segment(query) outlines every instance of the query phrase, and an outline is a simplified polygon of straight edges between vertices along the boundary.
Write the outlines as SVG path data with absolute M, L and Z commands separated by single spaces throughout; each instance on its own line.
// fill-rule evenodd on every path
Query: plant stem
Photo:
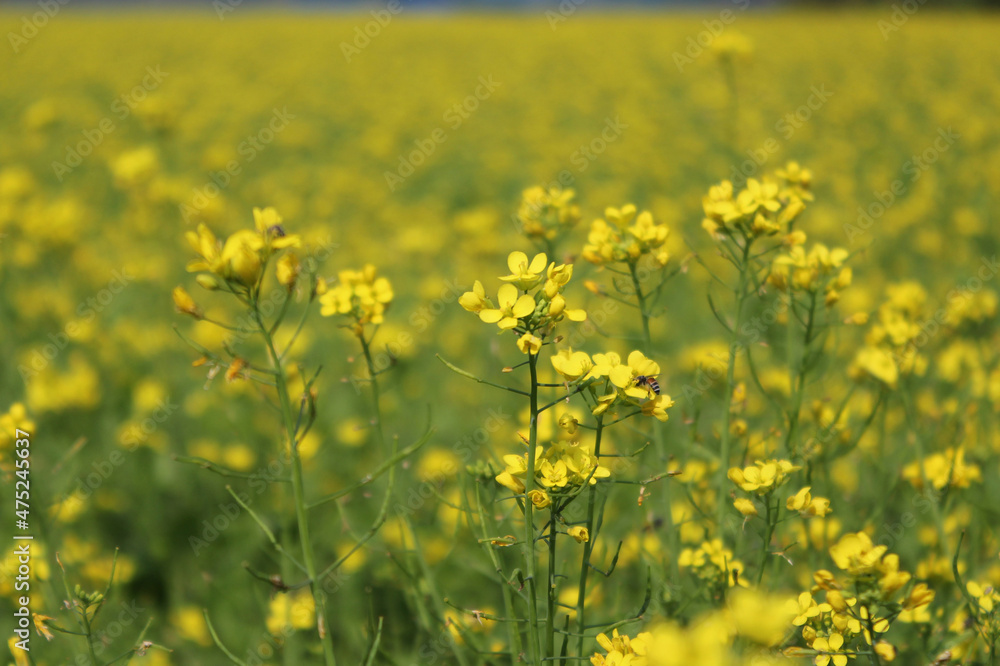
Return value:
M 556 585 L 556 551 L 557 535 L 556 516 L 555 512 L 551 512 L 549 526 L 548 555 L 547 613 L 546 634 L 546 655 L 555 656 Z M 526 498 L 526 502 L 530 503 L 530 499 Z
M 736 318 L 729 347 L 728 364 L 724 400 L 724 425 L 721 436 L 718 478 L 717 515 L 717 528 L 720 539 L 725 543 L 723 525 L 727 504 L 724 500 L 728 479 L 727 475 L 730 456 L 730 438 L 732 393 L 735 376 L 735 367 L 739 343 L 739 333 L 742 323 L 742 316 L 750 267 L 748 260 L 751 242 L 750 237 L 744 236 L 743 257 L 740 266 L 739 286 L 736 295 Z
M 595 539 L 594 528 L 594 514 L 596 502 L 596 485 L 591 485 L 588 489 L 587 529 L 590 537 L 583 545 L 583 551 L 579 584 L 577 607 L 576 611 L 578 640 L 577 653 L 579 657 L 584 657 L 584 635 L 586 627 L 585 618 L 585 603 L 588 577 L 590 566 L 590 559 Z M 597 426 L 595 436 L 595 447 L 594 454 L 599 463 L 600 450 L 603 430 L 603 414 L 597 417 Z
M 663 514 L 664 528 L 670 542 L 670 561 L 674 578 L 679 580 L 679 569 L 677 558 L 680 551 L 680 532 L 674 528 L 672 510 L 671 484 L 665 483 L 663 492 L 665 508 Z M 647 356 L 652 353 L 652 342 L 649 323 L 649 315 L 646 309 L 646 296 L 643 292 L 634 263 L 628 263 L 641 317 L 644 336 L 644 352 Z M 661 465 L 666 465 L 668 458 L 662 430 L 662 424 L 654 419 L 653 426 L 653 431 L 657 454 Z
M 292 460 L 292 483 L 296 517 L 303 559 L 310 581 L 310 586 L 316 609 L 318 635 L 323 646 L 325 665 L 336 666 L 336 660 L 333 650 L 332 638 L 328 634 L 325 593 L 318 578 L 314 552 L 310 534 L 305 497 L 301 459 L 299 455 L 295 420 L 288 391 L 287 380 L 281 359 L 275 347 L 272 336 L 264 324 L 259 312 L 254 310 L 261 333 L 266 343 L 276 376 L 275 382 L 282 411 L 287 441 Z
M 771 498 L 769 496 L 765 498 L 765 510 L 766 508 L 765 519 L 767 524 L 766 531 L 766 535 L 764 539 L 760 564 L 757 577 L 756 586 L 759 588 L 761 584 L 766 566 L 769 546 L 774 531 L 777 515 L 772 515 L 771 504 Z
M 802 355 L 799 359 L 797 371 L 792 377 L 791 389 L 795 391 L 793 406 L 788 415 L 789 425 L 785 440 L 785 449 L 793 457 L 798 447 L 793 446 L 794 435 L 798 426 L 804 392 L 805 379 L 808 372 L 806 362 L 812 340 L 812 332 L 814 327 L 815 313 L 817 303 L 816 294 L 812 293 L 806 326 Z M 793 330 L 791 317 L 788 322 L 789 331 Z M 789 296 L 790 302 L 790 310 L 794 307 L 791 303 L 791 296 Z
M 525 517 L 525 534 L 523 546 L 523 555 L 526 561 L 529 610 L 528 630 L 529 634 L 529 651 L 532 665 L 540 666 L 543 658 L 540 640 L 538 622 L 537 593 L 535 566 L 535 539 L 533 523 L 533 505 L 529 498 L 529 494 L 534 488 L 535 464 L 535 451 L 537 444 L 538 398 L 537 355 L 529 353 L 530 389 L 529 399 L 530 407 L 529 440 L 527 460 L 527 473 L 525 483 L 524 513 Z

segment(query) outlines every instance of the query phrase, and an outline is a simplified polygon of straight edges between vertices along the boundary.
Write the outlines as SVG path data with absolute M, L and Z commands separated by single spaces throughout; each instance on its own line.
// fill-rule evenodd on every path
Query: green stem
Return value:
M 555 657 L 555 647 L 556 591 L 557 587 L 556 572 L 556 546 L 558 532 L 556 522 L 556 513 L 550 511 L 548 554 L 548 578 L 547 591 L 546 654 Z M 526 502 L 530 504 L 530 499 L 526 498 Z
M 766 535 L 763 544 L 760 564 L 757 577 L 756 586 L 759 588 L 761 584 L 766 566 L 769 547 L 776 523 L 776 515 L 772 515 L 771 504 L 771 498 L 769 496 L 765 498 L 765 507 L 766 511 L 765 515 L 766 525 Z M 777 513 L 777 508 L 775 514 Z
M 803 349 L 797 365 L 797 370 L 791 383 L 791 389 L 795 391 L 794 404 L 788 415 L 789 425 L 785 440 L 785 449 L 793 457 L 796 453 L 797 446 L 793 448 L 794 433 L 797 429 L 799 421 L 804 392 L 805 379 L 808 372 L 806 361 L 811 343 L 815 317 L 815 311 L 817 302 L 816 293 L 812 293 L 805 333 Z M 792 317 L 788 322 L 789 331 L 792 329 Z M 790 310 L 793 306 L 790 295 Z
M 535 537 L 533 523 L 533 505 L 529 498 L 530 492 L 534 489 L 535 463 L 535 451 L 537 443 L 538 399 L 537 355 L 529 353 L 530 389 L 529 397 L 530 407 L 529 440 L 527 460 L 527 473 L 525 483 L 525 499 L 524 503 L 525 525 L 525 534 L 523 546 L 523 555 L 526 561 L 529 611 L 528 629 L 529 633 L 529 652 L 532 664 L 540 666 L 543 656 L 541 650 L 538 622 L 537 593 L 535 557 Z
M 917 422 L 917 418 L 906 387 L 902 387 L 900 391 L 910 429 L 914 436 L 915 445 L 922 486 L 921 493 L 934 493 L 934 489 L 930 484 L 925 470 L 926 456 L 922 433 Z M 946 557 L 951 558 L 950 550 L 947 543 L 945 527 L 939 504 L 939 496 L 935 494 L 931 498 L 931 506 L 940 545 L 941 551 Z
M 717 528 L 720 539 L 725 543 L 723 525 L 727 504 L 724 500 L 728 481 L 727 475 L 730 456 L 730 438 L 732 393 L 735 377 L 735 368 L 739 342 L 739 333 L 742 323 L 743 308 L 747 289 L 748 276 L 750 269 L 748 258 L 752 239 L 744 235 L 743 258 L 740 267 L 739 287 L 736 296 L 736 319 L 729 346 L 728 364 L 724 400 L 724 426 L 722 430 L 718 473 Z
M 594 516 L 596 501 L 596 484 L 588 486 L 588 496 L 587 527 L 589 538 L 583 545 L 583 551 L 576 612 L 578 640 L 577 656 L 584 657 L 584 634 L 586 629 L 585 614 L 585 603 L 591 555 L 595 539 L 594 528 Z M 595 445 L 594 456 L 599 461 L 600 452 L 603 429 L 603 414 L 597 417 L 597 426 L 595 436 Z
M 665 507 L 663 514 L 664 528 L 670 542 L 671 555 L 670 559 L 673 575 L 675 580 L 679 579 L 679 566 L 677 562 L 677 558 L 680 551 L 680 532 L 674 528 L 672 513 L 672 485 L 667 482 L 664 486 L 663 494 Z M 629 263 L 629 269 L 641 316 L 644 336 L 644 353 L 648 355 L 652 353 L 652 342 L 649 323 L 649 317 L 646 307 L 647 298 L 642 289 L 634 263 Z M 661 465 L 665 465 L 668 459 L 661 423 L 655 420 L 652 425 L 657 454 Z
M 287 441 L 292 460 L 292 483 L 297 525 L 304 562 L 309 578 L 317 616 L 317 629 L 323 647 L 325 664 L 329 666 L 336 666 L 336 660 L 333 650 L 332 638 L 329 634 L 325 595 L 318 577 L 308 519 L 301 460 L 299 455 L 295 419 L 288 391 L 287 380 L 281 359 L 276 349 L 271 335 L 257 311 L 255 310 L 260 331 L 266 343 L 276 376 L 276 385 L 282 412 Z

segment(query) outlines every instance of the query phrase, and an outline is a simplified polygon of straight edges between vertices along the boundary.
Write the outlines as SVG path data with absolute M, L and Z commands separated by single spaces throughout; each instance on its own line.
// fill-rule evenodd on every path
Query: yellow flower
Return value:
M 188 231 L 185 235 L 187 241 L 193 250 L 203 258 L 188 263 L 187 268 L 188 272 L 206 271 L 221 274 L 222 263 L 221 256 L 222 244 L 205 224 L 199 224 L 196 231 Z
M 862 376 L 866 374 L 882 382 L 890 388 L 895 389 L 898 383 L 899 373 L 897 366 L 890 352 L 878 347 L 867 346 L 857 351 L 852 368 L 852 376 Z
M 786 506 L 790 511 L 798 511 L 803 517 L 814 516 L 822 517 L 830 513 L 830 503 L 828 499 L 819 497 L 815 498 L 811 496 L 810 487 L 806 486 L 787 499 Z
M 589 532 L 587 528 L 582 526 L 572 526 L 567 529 L 568 535 L 574 538 L 579 543 L 584 543 L 589 541 Z
M 838 652 L 843 648 L 844 640 L 843 636 L 839 633 L 835 633 L 826 638 L 817 638 L 813 641 L 812 648 L 818 652 L 823 653 L 816 656 L 815 661 L 816 666 L 826 666 L 831 663 L 835 666 L 846 666 L 848 662 L 848 657 L 844 654 L 833 654 Z
M 263 241 L 259 234 L 249 230 L 240 230 L 231 235 L 225 242 L 221 252 L 222 272 L 222 277 L 234 280 L 248 287 L 256 284 L 262 264 L 261 251 L 264 247 Z
M 551 499 L 549 495 L 545 490 L 536 489 L 529 492 L 528 496 L 530 500 L 535 507 L 540 509 L 548 507 L 551 503 Z
M 924 483 L 924 475 L 933 487 L 940 490 L 948 486 L 956 488 L 968 488 L 972 482 L 979 483 L 982 479 L 982 474 L 978 465 L 966 462 L 964 448 L 958 448 L 948 447 L 944 452 L 932 454 L 921 461 L 908 464 L 903 470 L 902 474 L 904 479 L 908 480 L 917 490 L 922 490 Z M 923 466 L 923 474 L 920 473 Z
M 838 568 L 847 572 L 851 575 L 857 577 L 874 571 L 887 549 L 884 545 L 874 546 L 869 536 L 863 532 L 849 533 L 842 536 L 838 543 L 830 548 L 830 554 Z
M 526 333 L 518 339 L 517 344 L 518 348 L 525 354 L 532 355 L 536 355 L 542 347 L 542 340 L 538 337 L 530 333 Z
M 37 632 L 41 635 L 45 637 L 47 641 L 51 641 L 54 637 L 54 636 L 48 627 L 46 623 L 54 619 L 55 618 L 37 613 L 33 613 L 33 623 Z
M 561 189 L 557 187 L 545 188 L 536 186 L 524 190 L 517 215 L 523 233 L 530 238 L 538 238 L 555 239 L 561 229 L 567 229 L 575 225 L 580 219 L 579 207 L 571 201 L 575 195 L 574 189 Z
M 276 276 L 279 283 L 290 291 L 293 288 L 301 270 L 299 259 L 294 253 L 288 253 L 277 262 L 276 269 Z
M 874 647 L 875 651 L 881 658 L 883 662 L 890 662 L 894 660 L 896 656 L 896 648 L 886 641 L 880 641 Z
M 478 314 L 482 309 L 493 306 L 485 296 L 485 291 L 480 281 L 476 280 L 473 287 L 473 291 L 464 293 L 459 299 L 459 304 L 467 311 Z
M 518 320 L 528 316 L 533 313 L 536 305 L 534 298 L 528 294 L 519 294 L 518 288 L 511 284 L 505 284 L 499 288 L 497 297 L 498 309 L 484 308 L 479 311 L 480 320 L 486 323 L 496 323 L 501 330 L 513 329 L 518 326 Z
M 201 319 L 203 314 L 187 291 L 182 286 L 178 286 L 173 289 L 172 295 L 175 306 L 178 312 L 190 315 L 196 319 Z
M 660 394 L 646 401 L 641 404 L 641 410 L 644 415 L 651 416 L 662 422 L 666 422 L 669 418 L 666 410 L 675 405 L 673 400 L 668 394 Z
M 14 666 L 30 666 L 30 662 L 28 658 L 28 653 L 24 650 L 17 646 L 18 638 L 12 635 L 8 640 L 8 648 L 14 659 Z
M 753 465 L 742 469 L 735 467 L 730 469 L 727 475 L 730 480 L 746 492 L 755 492 L 760 495 L 764 495 L 783 483 L 791 472 L 800 469 L 786 460 L 770 460 L 766 461 L 758 461 Z
M 306 629 L 316 626 L 315 606 L 311 591 L 307 588 L 293 593 L 277 594 L 270 601 L 269 612 L 266 622 L 268 630 L 273 634 L 285 633 L 289 628 L 300 629 Z
M 272 206 L 262 209 L 253 207 L 253 215 L 256 229 L 263 245 L 266 249 L 266 256 L 270 256 L 273 251 L 290 247 L 299 247 L 301 243 L 300 237 L 295 234 L 287 235 L 282 224 L 283 220 Z
M 751 500 L 744 498 L 738 498 L 734 500 L 734 507 L 743 515 L 749 517 L 759 515 L 755 506 Z
M 391 284 L 387 278 L 378 276 L 376 267 L 368 263 L 362 270 L 341 270 L 338 275 L 338 283 L 320 296 L 321 309 L 320 313 L 324 316 L 331 316 L 339 314 L 351 316 L 358 325 L 370 324 L 380 324 L 384 322 L 384 313 L 394 298 L 394 292 Z
M 529 262 L 526 254 L 520 251 L 510 252 L 508 259 L 508 268 L 512 271 L 510 275 L 499 277 L 503 281 L 511 283 L 523 291 L 530 290 L 540 282 L 542 277 L 542 272 L 548 264 L 547 256 L 543 253 L 539 253 Z
M 646 358 L 642 351 L 631 351 L 626 364 L 618 364 L 609 368 L 608 376 L 613 384 L 624 392 L 627 396 L 640 399 L 649 398 L 649 392 L 645 387 L 637 386 L 635 379 L 640 376 L 657 376 L 660 372 L 660 367 L 654 362 Z
M 572 349 L 563 349 L 550 358 L 553 368 L 566 380 L 572 382 L 577 380 L 583 377 L 589 373 L 593 367 L 593 363 L 589 355 L 584 352 L 573 352 Z

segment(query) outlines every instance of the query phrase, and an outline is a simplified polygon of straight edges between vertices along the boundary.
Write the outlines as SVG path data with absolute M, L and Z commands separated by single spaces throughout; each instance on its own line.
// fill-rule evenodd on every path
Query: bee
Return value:
M 636 386 L 643 386 L 650 390 L 658 396 L 660 393 L 660 385 L 654 377 L 650 376 L 641 375 L 636 378 Z
M 279 224 L 274 224 L 276 225 L 271 225 L 268 229 L 268 233 L 278 238 L 285 237 L 286 233 L 283 226 Z

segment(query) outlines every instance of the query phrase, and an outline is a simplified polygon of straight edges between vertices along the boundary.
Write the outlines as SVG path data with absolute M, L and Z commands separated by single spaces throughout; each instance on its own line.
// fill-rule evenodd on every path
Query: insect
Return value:
M 657 395 L 660 395 L 660 385 L 654 377 L 650 376 L 641 375 L 636 378 L 636 386 L 644 386 Z
M 280 238 L 286 236 L 286 233 L 282 225 L 276 224 L 272 225 L 268 228 L 268 232 L 274 236 Z

